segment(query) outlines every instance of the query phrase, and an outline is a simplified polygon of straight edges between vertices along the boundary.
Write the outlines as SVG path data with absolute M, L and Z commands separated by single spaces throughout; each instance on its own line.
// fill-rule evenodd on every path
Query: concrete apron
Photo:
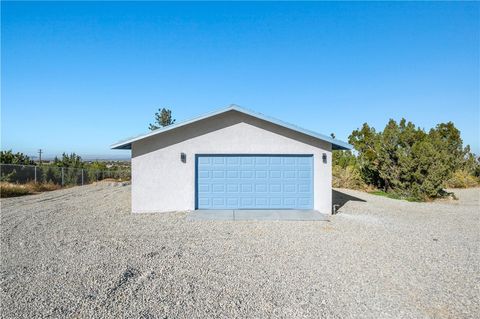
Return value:
M 314 210 L 196 210 L 188 213 L 187 220 L 199 221 L 203 220 L 207 221 L 214 220 L 225 221 L 236 220 L 249 221 L 247 220 L 260 221 L 329 221 L 329 216 Z

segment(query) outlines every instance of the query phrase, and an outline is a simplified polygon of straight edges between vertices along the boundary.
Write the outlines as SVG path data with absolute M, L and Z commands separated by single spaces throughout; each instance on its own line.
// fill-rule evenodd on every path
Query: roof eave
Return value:
M 349 144 L 343 143 L 343 142 L 341 143 L 342 145 L 332 143 L 332 150 L 352 150 L 353 148 L 353 146 Z
M 340 143 L 336 143 L 330 142 L 332 145 L 332 150 L 349 150 L 353 149 L 353 146 L 349 144 L 346 144 L 340 141 Z M 128 143 L 126 144 L 117 144 L 111 145 L 111 147 L 109 148 L 116 150 L 131 150 L 131 147 L 132 143 Z
M 133 143 L 128 143 L 126 144 L 114 144 L 110 146 L 110 149 L 119 150 L 127 150 L 131 149 L 131 144 Z
M 332 144 L 332 150 L 349 150 L 353 148 L 352 145 L 339 140 L 334 139 L 328 136 L 304 129 L 295 125 L 272 118 L 259 113 L 254 112 L 232 104 L 228 107 L 217 111 L 194 118 L 190 120 L 170 125 L 167 127 L 160 128 L 146 134 L 144 134 L 115 143 L 110 146 L 111 149 L 131 149 L 131 144 L 136 141 L 174 129 L 180 127 L 229 111 L 234 110 L 260 119 L 304 134 Z

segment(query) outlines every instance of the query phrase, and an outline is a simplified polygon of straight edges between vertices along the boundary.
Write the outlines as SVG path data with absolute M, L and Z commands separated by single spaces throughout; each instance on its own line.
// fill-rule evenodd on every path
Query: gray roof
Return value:
M 320 140 L 328 142 L 332 144 L 332 150 L 347 150 L 352 149 L 351 145 L 345 142 L 332 138 L 329 136 L 314 132 L 270 117 L 244 108 L 233 104 L 226 108 L 188 120 L 157 129 L 147 133 L 120 141 L 111 145 L 111 149 L 131 149 L 131 144 L 136 141 L 182 127 L 191 123 L 224 113 L 232 110 L 249 115 L 274 124 L 311 136 Z

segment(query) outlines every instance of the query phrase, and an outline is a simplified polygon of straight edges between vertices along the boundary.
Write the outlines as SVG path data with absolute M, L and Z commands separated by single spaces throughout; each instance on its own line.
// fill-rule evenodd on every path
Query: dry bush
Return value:
M 340 188 L 344 188 L 360 190 L 366 190 L 369 188 L 363 180 L 359 171 L 356 167 L 352 166 L 348 166 L 344 168 L 338 165 L 332 167 L 333 182 L 333 187 Z
M 0 195 L 2 198 L 9 197 L 13 197 L 27 195 L 41 192 L 50 191 L 56 190 L 61 188 L 62 186 L 51 183 L 35 183 L 33 182 L 25 184 L 19 184 L 4 182 L 0 182 Z
M 1 182 L 0 185 L 0 198 L 11 197 L 27 195 L 31 193 L 29 189 L 24 185 L 9 183 L 5 182 Z
M 32 193 L 41 192 L 51 191 L 60 189 L 61 187 L 62 189 L 61 185 L 55 184 L 51 182 L 45 183 L 32 183 L 34 182 L 26 184 L 27 188 L 31 190 Z
M 468 172 L 464 170 L 457 170 L 448 181 L 445 182 L 445 187 L 448 188 L 463 188 L 476 187 L 480 185 L 480 182 L 478 178 L 472 175 Z

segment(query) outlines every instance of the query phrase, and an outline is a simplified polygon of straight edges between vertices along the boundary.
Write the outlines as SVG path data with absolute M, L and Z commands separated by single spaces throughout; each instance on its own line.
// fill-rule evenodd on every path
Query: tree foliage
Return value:
M 57 157 L 54 158 L 53 164 L 58 167 L 82 168 L 84 166 L 84 162 L 82 160 L 81 156 L 78 155 L 74 153 L 69 154 L 63 153 L 61 159 Z
M 5 164 L 26 165 L 35 165 L 34 161 L 30 159 L 30 157 L 22 153 L 18 152 L 17 153 L 13 153 L 11 149 L 7 151 L 0 151 L 0 163 Z
M 77 185 L 86 184 L 108 178 L 123 180 L 130 180 L 131 173 L 129 165 L 114 163 L 106 163 L 102 161 L 96 161 L 90 162 L 82 160 L 81 156 L 74 153 L 69 154 L 63 153 L 61 157 L 55 157 L 52 163 L 48 163 L 33 167 L 27 164 L 35 164 L 29 157 L 21 153 L 14 153 L 11 151 L 4 151 L 0 152 L 2 164 L 14 164 L 12 165 L 2 165 L 0 172 L 0 182 L 23 183 L 35 182 L 45 184 L 45 183 L 61 185 Z
M 149 124 L 149 129 L 151 130 L 155 130 L 159 128 L 167 126 L 175 123 L 176 120 L 172 118 L 172 111 L 169 109 L 163 108 L 158 110 L 159 111 L 155 113 L 155 123 L 153 124 Z
M 105 172 L 107 169 L 107 167 L 105 163 L 96 160 L 88 165 L 88 178 L 91 180 L 101 180 L 105 178 Z
M 430 129 L 429 133 L 402 118 L 399 123 L 391 119 L 380 133 L 366 123 L 359 129 L 353 131 L 349 138 L 349 143 L 353 145 L 359 155 L 354 159 L 347 153 L 341 156 L 334 154 L 334 159 L 338 165 L 345 165 L 346 159 L 350 158 L 347 165 L 357 165 L 363 179 L 367 183 L 388 192 L 393 192 L 405 197 L 412 197 L 417 199 L 434 198 L 442 195 L 445 182 L 451 177 L 456 170 L 467 169 L 473 174 L 478 170 L 478 162 L 470 152 L 470 147 L 464 147 L 459 131 L 452 122 L 438 124 L 435 128 Z
M 334 164 L 334 166 L 338 166 L 343 169 L 344 169 L 350 166 L 355 167 L 357 166 L 357 161 L 355 155 L 349 150 L 345 150 L 347 151 L 333 151 L 333 155 L 332 153 L 333 158 L 332 160 Z

